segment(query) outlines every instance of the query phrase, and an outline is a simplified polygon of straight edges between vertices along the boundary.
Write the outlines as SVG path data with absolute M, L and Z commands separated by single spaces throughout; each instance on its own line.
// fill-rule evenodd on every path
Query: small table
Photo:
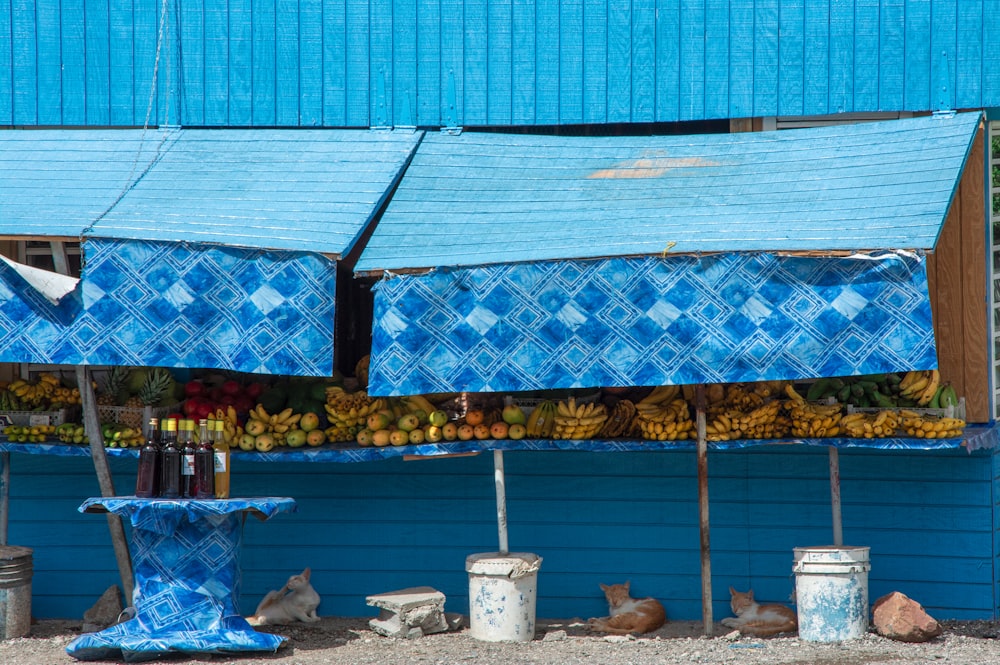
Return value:
M 110 512 L 129 519 L 133 528 L 130 546 L 135 580 L 133 596 L 134 618 L 98 632 L 81 635 L 65 648 L 69 655 L 80 660 L 112 660 L 120 658 L 127 662 L 147 660 L 169 652 L 206 653 L 225 653 L 255 651 L 275 651 L 288 639 L 283 636 L 257 632 L 238 611 L 240 575 L 239 557 L 243 523 L 248 513 L 264 521 L 279 512 L 295 512 L 296 504 L 293 498 L 277 497 L 199 500 L 179 499 L 142 499 L 134 497 L 88 498 L 79 508 L 80 512 L 95 513 Z

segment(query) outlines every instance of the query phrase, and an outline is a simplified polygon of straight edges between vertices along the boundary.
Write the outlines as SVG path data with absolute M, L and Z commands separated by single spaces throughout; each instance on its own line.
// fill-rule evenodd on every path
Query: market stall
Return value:
M 686 137 L 562 137 L 479 134 L 425 138 L 355 269 L 359 274 L 376 277 L 370 382 L 373 395 L 461 391 L 487 392 L 795 380 L 933 369 L 938 367 L 926 255 L 934 250 L 981 123 L 981 114 L 972 113 L 780 133 Z M 703 558 L 708 555 L 707 515 L 703 513 Z M 703 593 L 710 598 L 709 571 L 703 566 Z M 699 471 L 704 462 L 702 434 Z

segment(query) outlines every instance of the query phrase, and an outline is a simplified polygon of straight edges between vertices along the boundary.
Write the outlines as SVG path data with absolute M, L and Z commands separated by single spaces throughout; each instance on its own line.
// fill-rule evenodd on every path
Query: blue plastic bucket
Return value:
M 868 573 L 870 568 L 869 547 L 823 546 L 817 547 L 794 548 L 794 571 L 796 578 L 796 597 L 799 638 L 805 641 L 818 642 L 836 642 L 859 638 L 867 632 L 869 626 Z

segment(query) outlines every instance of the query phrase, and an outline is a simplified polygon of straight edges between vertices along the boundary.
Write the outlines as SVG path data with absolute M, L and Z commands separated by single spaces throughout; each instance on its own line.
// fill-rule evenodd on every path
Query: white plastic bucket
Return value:
M 537 589 L 537 573 L 543 560 L 533 553 L 507 553 L 491 552 L 469 555 L 466 560 L 466 570 L 469 575 L 470 631 L 472 637 L 485 641 L 530 641 L 535 637 L 535 613 Z
M 815 642 L 836 642 L 859 638 L 867 632 L 869 624 L 868 590 L 869 547 L 822 546 L 816 547 L 794 548 L 794 566 L 799 639 Z
M 0 546 L 0 639 L 4 640 L 28 636 L 30 632 L 33 561 L 33 550 L 27 547 L 13 546 Z

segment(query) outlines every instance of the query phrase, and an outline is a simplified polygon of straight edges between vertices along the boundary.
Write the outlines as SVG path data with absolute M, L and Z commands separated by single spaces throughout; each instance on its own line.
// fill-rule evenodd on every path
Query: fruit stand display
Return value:
M 355 377 L 261 379 L 255 376 L 212 374 L 181 383 L 167 369 L 113 367 L 97 385 L 102 434 L 106 448 L 137 449 L 143 442 L 143 417 L 183 417 L 223 421 L 223 438 L 234 452 L 274 454 L 301 450 L 400 449 L 417 454 L 435 443 L 434 453 L 447 453 L 451 443 L 488 448 L 503 442 L 629 441 L 637 448 L 654 443 L 666 446 L 693 443 L 695 433 L 695 386 L 665 386 L 597 391 L 536 391 L 529 395 L 445 394 L 375 397 L 366 392 L 363 363 L 359 363 Z M 798 384 L 782 381 L 707 385 L 706 390 L 706 440 L 716 448 L 782 440 L 837 440 L 907 438 L 942 440 L 941 445 L 957 445 L 965 430 L 964 402 L 936 370 L 849 377 L 826 377 Z M 9 443 L 58 442 L 65 444 L 88 444 L 82 423 L 71 421 L 8 427 L 3 431 Z M 35 395 L 72 396 L 74 389 L 55 385 L 51 374 L 28 389 L 18 383 L 0 394 L 21 392 L 43 408 L 46 403 Z

